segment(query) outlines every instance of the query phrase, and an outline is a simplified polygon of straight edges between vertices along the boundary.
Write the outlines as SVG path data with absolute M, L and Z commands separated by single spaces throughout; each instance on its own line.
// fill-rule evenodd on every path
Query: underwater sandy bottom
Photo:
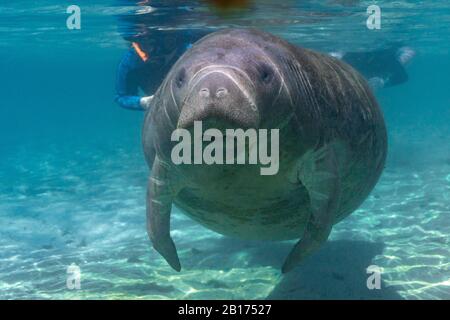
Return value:
M 287 275 L 280 275 L 280 267 L 294 242 L 256 242 L 227 238 L 207 230 L 184 216 L 175 208 L 172 218 L 172 235 L 177 246 L 183 268 L 180 273 L 173 271 L 151 247 L 145 231 L 145 190 L 147 171 L 139 146 L 124 149 L 119 146 L 77 148 L 45 144 L 41 146 L 24 146 L 10 150 L 2 161 L 0 199 L 0 298 L 5 299 L 181 299 L 450 299 L 450 152 L 441 149 L 442 155 L 422 165 L 418 165 L 404 152 L 404 159 L 397 158 L 389 163 L 377 187 L 361 207 L 349 217 L 334 227 L 331 237 L 326 245 L 302 265 Z M 366 267 L 376 265 L 383 268 L 381 290 L 368 290 Z M 81 290 L 70 290 L 66 287 L 67 267 L 73 263 L 81 268 Z

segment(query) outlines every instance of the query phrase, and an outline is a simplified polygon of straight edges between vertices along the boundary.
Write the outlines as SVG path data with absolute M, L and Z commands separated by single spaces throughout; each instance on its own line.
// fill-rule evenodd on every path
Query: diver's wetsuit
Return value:
M 196 6 L 198 1 L 183 1 L 183 6 L 174 4 L 179 1 L 157 0 L 153 1 L 117 0 L 119 6 L 129 7 L 131 6 L 136 8 L 124 14 L 118 14 L 118 31 L 122 36 L 124 40 L 131 44 L 130 48 L 123 57 L 118 67 L 116 78 L 116 93 L 115 100 L 121 107 L 132 110 L 144 110 L 148 104 L 142 100 L 148 101 L 149 96 L 153 95 L 172 66 L 189 46 L 208 32 L 192 29 L 175 30 L 173 27 L 188 18 L 192 20 L 194 13 L 191 8 Z M 144 97 L 139 96 L 142 89 Z M 148 8 L 154 8 L 148 12 Z M 142 53 L 146 56 L 144 60 Z
M 134 110 L 142 110 L 140 103 L 141 98 L 138 94 L 139 88 L 145 88 L 145 84 L 142 83 L 144 79 L 151 79 L 154 77 L 144 77 L 145 71 L 150 71 L 146 64 L 137 54 L 134 49 L 130 49 L 123 57 L 119 65 L 116 80 L 116 94 L 115 101 L 123 108 Z
M 405 64 L 410 60 L 411 60 L 415 53 L 412 49 L 407 47 L 394 46 L 388 49 L 384 49 L 368 52 L 348 52 L 342 55 L 336 54 L 331 54 L 334 56 L 339 58 L 349 64 L 357 70 L 368 80 L 370 85 L 374 88 L 387 87 L 392 87 L 404 83 L 408 81 L 408 75 L 405 68 Z
M 408 80 L 408 76 L 404 67 L 397 58 L 397 49 L 390 49 L 386 50 L 381 50 L 369 52 L 355 53 L 350 52 L 345 54 L 341 59 L 346 62 L 362 73 L 367 79 L 379 78 L 384 81 L 384 87 L 388 87 L 398 85 L 407 81 Z
M 139 96 L 139 88 L 143 91 L 145 95 L 149 96 L 155 93 L 162 81 L 172 66 L 185 51 L 192 46 L 192 43 L 206 34 L 205 32 L 197 33 L 188 32 L 178 37 L 182 43 L 175 43 L 174 47 L 170 49 L 164 48 L 163 42 L 167 42 L 167 38 L 161 37 L 159 50 L 154 50 L 148 54 L 148 60 L 144 60 L 136 50 L 134 46 L 126 52 L 119 65 L 116 78 L 116 95 L 115 100 L 121 107 L 132 110 L 145 110 L 141 105 L 141 96 Z M 139 48 L 147 54 L 147 50 L 142 50 L 146 47 L 145 43 Z
M 157 57 L 151 57 L 145 62 L 132 47 L 123 57 L 119 65 L 116 78 L 116 94 L 115 101 L 123 108 L 134 110 L 143 110 L 140 103 L 139 88 L 147 95 L 153 94 L 159 86 L 162 80 L 170 69 L 173 64 L 190 44 L 186 44 L 182 50 L 178 49 L 168 59 Z

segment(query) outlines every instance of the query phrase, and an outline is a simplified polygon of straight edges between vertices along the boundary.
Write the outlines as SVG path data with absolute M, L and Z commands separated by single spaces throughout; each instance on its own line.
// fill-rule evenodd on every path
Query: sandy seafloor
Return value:
M 83 149 L 70 144 L 65 146 L 49 144 L 14 147 L 3 160 L 2 181 L 11 181 L 3 185 L 0 194 L 0 266 L 0 298 L 68 299 L 180 299 L 391 299 L 450 299 L 450 151 L 441 148 L 447 135 L 442 133 L 424 140 L 419 133 L 414 141 L 410 132 L 392 134 L 390 160 L 378 185 L 359 210 L 334 227 L 331 237 L 323 249 L 289 274 L 281 276 L 280 267 L 294 242 L 253 242 L 227 238 L 205 229 L 175 210 L 172 217 L 172 235 L 177 245 L 183 269 L 180 273 L 171 270 L 166 263 L 151 247 L 145 231 L 145 188 L 147 171 L 138 145 L 92 145 Z M 66 289 L 66 269 L 73 262 L 81 268 L 81 290 Z M 381 290 L 368 290 L 366 267 L 376 265 L 383 268 Z M 409 151 L 400 148 L 405 133 L 412 145 Z

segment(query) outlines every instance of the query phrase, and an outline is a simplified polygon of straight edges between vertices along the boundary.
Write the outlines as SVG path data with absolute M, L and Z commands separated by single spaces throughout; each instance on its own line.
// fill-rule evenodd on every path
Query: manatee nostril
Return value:
M 209 97 L 210 94 L 209 89 L 205 88 L 202 88 L 199 92 L 199 94 L 200 96 L 205 98 Z
M 228 90 L 225 88 L 222 87 L 218 89 L 217 88 L 216 95 L 219 98 L 226 96 L 228 94 Z

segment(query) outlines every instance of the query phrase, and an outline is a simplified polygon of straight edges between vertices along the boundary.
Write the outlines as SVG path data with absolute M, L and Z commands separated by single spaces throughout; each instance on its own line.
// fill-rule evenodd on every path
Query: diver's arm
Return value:
M 368 83 L 371 89 L 375 91 L 379 89 L 384 88 L 386 85 L 386 80 L 380 77 L 373 77 L 369 79 L 368 78 Z
M 145 110 L 149 104 L 149 97 L 141 97 L 138 95 L 139 87 L 139 83 L 136 72 L 139 68 L 142 68 L 144 64 L 137 55 L 133 49 L 130 49 L 125 55 L 119 65 L 116 80 L 116 94 L 115 101 L 123 108 L 131 110 Z
M 117 95 L 115 101 L 122 107 L 126 109 L 135 110 L 146 110 L 150 108 L 151 102 L 153 98 L 153 95 L 149 96 L 142 97 L 138 96 L 121 96 Z
M 415 56 L 416 54 L 415 50 L 410 47 L 405 46 L 398 48 L 396 55 L 399 62 L 404 66 L 408 64 Z
M 143 110 L 140 105 L 140 101 L 141 97 L 137 96 L 121 96 L 117 95 L 115 99 L 115 102 L 119 104 L 120 107 L 131 110 Z

